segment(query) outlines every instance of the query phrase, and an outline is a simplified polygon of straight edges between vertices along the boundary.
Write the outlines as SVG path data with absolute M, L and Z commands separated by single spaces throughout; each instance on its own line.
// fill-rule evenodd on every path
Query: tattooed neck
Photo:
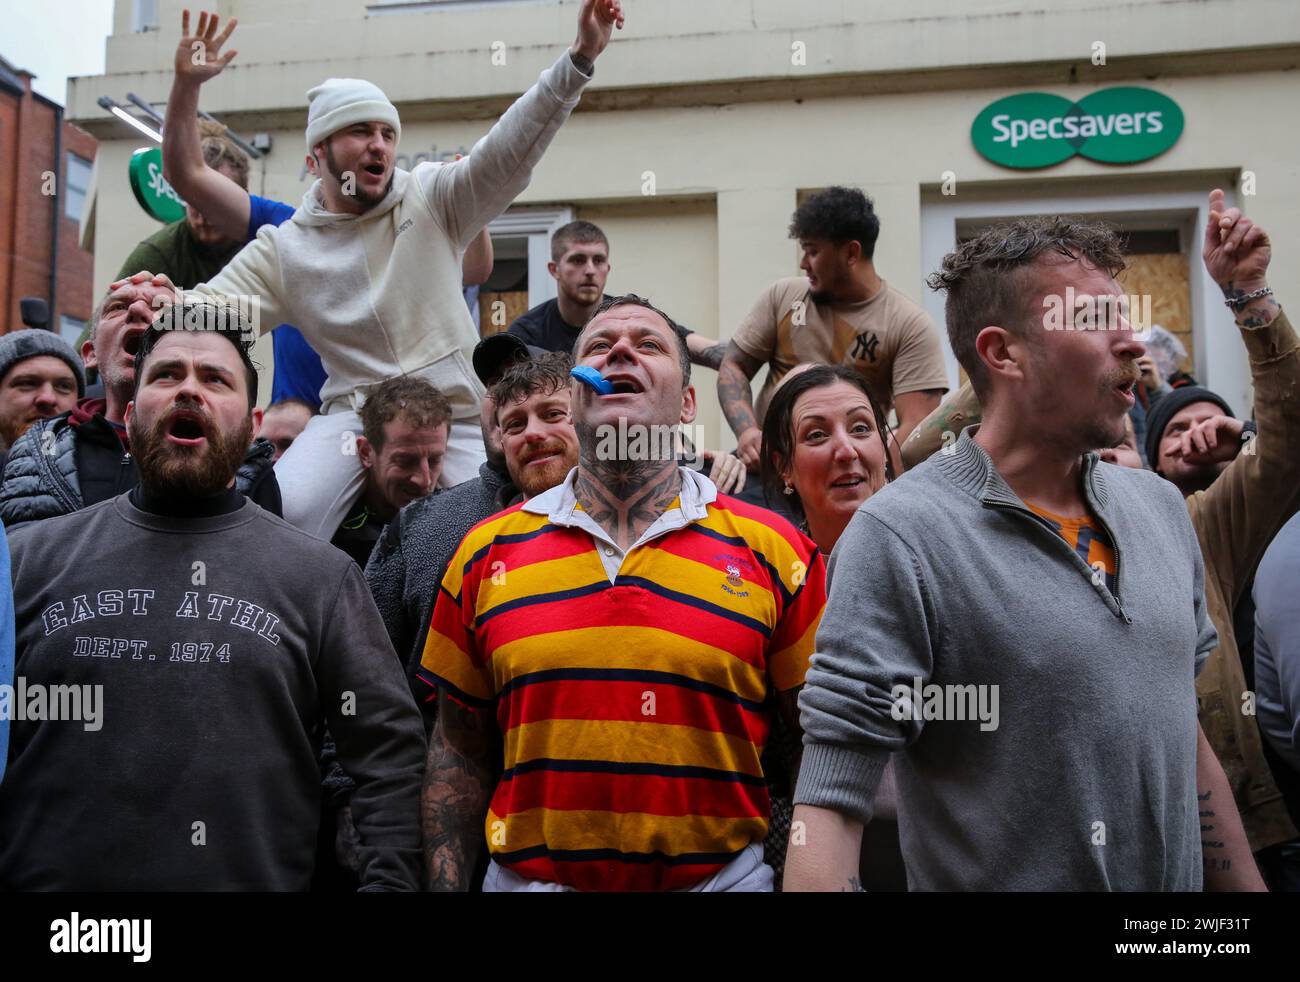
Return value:
M 582 450 L 575 482 L 575 495 L 582 507 L 611 537 L 621 549 L 627 550 L 666 509 L 679 494 L 681 483 L 680 471 L 676 460 L 599 460 L 594 453 L 595 442 L 585 439 L 578 433 Z

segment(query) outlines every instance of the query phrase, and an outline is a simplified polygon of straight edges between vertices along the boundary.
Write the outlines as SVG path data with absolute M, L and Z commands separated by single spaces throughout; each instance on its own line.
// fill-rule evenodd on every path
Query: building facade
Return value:
M 48 327 L 74 343 L 92 313 L 94 261 L 90 251 L 81 247 L 81 220 L 89 203 L 96 139 L 67 120 L 62 107 L 31 89 L 32 75 L 0 59 L 0 312 L 0 333 L 21 328 L 20 300 L 29 297 L 44 299 L 49 307 Z
M 799 196 L 837 183 L 861 187 L 873 197 L 883 226 L 875 257 L 881 276 L 927 307 L 942 329 L 942 299 L 923 280 L 960 238 L 1004 217 L 1066 212 L 1107 218 L 1128 233 L 1134 268 L 1123 281 L 1126 292 L 1151 297 L 1151 319 L 1185 336 L 1193 372 L 1238 407 L 1250 405 L 1247 364 L 1232 322 L 1199 260 L 1208 189 L 1217 186 L 1272 233 L 1280 300 L 1300 257 L 1300 132 L 1288 124 L 1300 99 L 1300 11 L 1291 0 L 1042 0 L 1017 6 L 998 0 L 879 0 L 870 4 L 828 0 L 660 0 L 629 4 L 627 26 L 598 62 L 595 79 L 511 212 L 492 226 L 499 262 L 480 307 L 488 330 L 494 298 L 514 309 L 554 294 L 545 266 L 547 232 L 572 217 L 594 220 L 611 236 L 610 292 L 640 292 L 703 334 L 726 339 L 771 280 L 797 273 L 797 250 L 785 232 Z M 307 89 L 329 76 L 363 77 L 380 85 L 403 114 L 402 165 L 468 151 L 498 115 L 573 40 L 577 0 L 370 0 L 221 0 L 219 14 L 238 17 L 235 62 L 203 91 L 202 106 L 246 138 L 268 133 L 271 151 L 253 164 L 252 191 L 296 203 L 308 186 L 303 145 Z M 95 286 L 101 291 L 134 244 L 157 227 L 136 204 L 127 182 L 127 161 L 144 140 L 96 105 L 104 94 L 122 102 L 129 92 L 161 108 L 167 98 L 183 0 L 119 1 L 104 76 L 72 80 L 68 115 L 101 140 L 95 186 Z M 1182 122 L 1173 142 L 1144 159 L 1091 159 L 1087 145 L 1051 165 L 1027 169 L 991 159 L 975 141 L 976 119 L 1000 99 L 1036 92 L 1065 107 L 1094 104 L 1112 89 L 1140 89 L 1176 104 Z M 708 371 L 697 378 L 706 436 L 731 447 Z

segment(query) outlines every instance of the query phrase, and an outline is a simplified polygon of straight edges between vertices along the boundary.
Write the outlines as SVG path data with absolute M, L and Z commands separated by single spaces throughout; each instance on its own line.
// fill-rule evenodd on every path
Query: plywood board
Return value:
M 1128 267 L 1118 276 L 1118 282 L 1125 293 L 1129 295 L 1135 326 L 1149 326 L 1140 323 L 1144 302 L 1138 298 L 1149 296 L 1151 321 L 1162 326 L 1178 337 L 1188 351 L 1188 359 L 1181 367 L 1185 370 L 1190 370 L 1194 355 L 1192 332 L 1188 257 L 1178 253 L 1136 254 L 1127 256 Z

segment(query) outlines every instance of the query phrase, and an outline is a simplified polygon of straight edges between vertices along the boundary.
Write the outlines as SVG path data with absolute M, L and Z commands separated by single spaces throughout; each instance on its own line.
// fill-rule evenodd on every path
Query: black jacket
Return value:
M 115 428 L 102 415 L 102 400 L 83 400 L 73 411 L 37 422 L 11 446 L 0 484 L 0 517 L 7 528 L 79 510 L 132 489 L 139 480 L 134 460 L 124 448 Z M 255 439 L 235 477 L 238 491 L 278 517 L 283 513 L 280 492 L 273 470 L 274 447 L 267 440 Z

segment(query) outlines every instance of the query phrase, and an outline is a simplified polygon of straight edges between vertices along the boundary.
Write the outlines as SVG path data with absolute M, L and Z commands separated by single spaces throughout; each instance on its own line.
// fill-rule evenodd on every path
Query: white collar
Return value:
M 575 524 L 574 514 L 580 509 L 575 490 L 578 467 L 574 467 L 560 484 L 530 499 L 522 505 L 522 510 L 541 515 L 546 515 L 553 524 L 569 527 Z M 681 485 L 679 496 L 679 507 L 686 522 L 701 520 L 707 516 L 707 506 L 716 501 L 718 493 L 715 485 L 707 476 L 690 468 L 680 467 Z

